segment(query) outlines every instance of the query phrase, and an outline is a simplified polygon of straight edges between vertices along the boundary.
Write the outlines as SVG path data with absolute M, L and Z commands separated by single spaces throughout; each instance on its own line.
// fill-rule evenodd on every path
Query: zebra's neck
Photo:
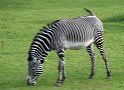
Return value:
M 30 53 L 30 55 L 44 61 L 44 59 L 52 49 L 52 36 L 49 32 L 48 34 L 48 31 L 43 31 L 42 33 L 42 31 L 36 35 L 31 45 L 29 53 Z

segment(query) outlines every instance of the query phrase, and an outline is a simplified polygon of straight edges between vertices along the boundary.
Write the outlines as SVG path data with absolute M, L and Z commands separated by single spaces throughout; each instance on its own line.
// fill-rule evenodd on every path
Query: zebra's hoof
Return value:
M 112 77 L 111 76 L 107 76 L 106 79 L 111 79 Z
M 93 79 L 93 77 L 91 76 L 89 76 L 88 79 Z
M 55 86 L 58 87 L 62 84 L 56 83 L 55 82 Z

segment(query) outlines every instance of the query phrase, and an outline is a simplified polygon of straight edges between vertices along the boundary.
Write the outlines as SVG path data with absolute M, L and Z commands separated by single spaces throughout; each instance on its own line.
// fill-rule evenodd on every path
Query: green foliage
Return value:
M 124 36 L 124 4 L 124 0 L 0 0 L 0 90 L 59 90 L 83 90 L 81 89 L 88 90 L 124 90 L 124 77 L 123 79 L 124 72 L 123 67 L 124 69 L 124 61 L 123 63 L 124 55 L 123 56 L 124 49 L 124 45 L 123 40 Z M 68 77 L 65 83 L 60 88 L 53 86 L 57 78 L 57 71 L 58 57 L 54 51 L 50 52 L 47 58 L 46 57 L 47 62 L 45 62 L 44 67 L 44 72 L 39 78 L 36 86 L 27 86 L 26 82 L 27 72 L 27 53 L 31 42 L 33 38 L 40 28 L 53 21 L 59 19 L 72 18 L 85 15 L 88 13 L 83 10 L 84 7 L 89 9 L 92 11 L 103 21 L 105 29 L 105 48 L 110 66 L 111 70 L 112 79 L 108 80 L 105 79 L 106 75 L 105 67 L 98 50 L 94 48 L 97 56 L 96 69 L 96 75 L 92 81 L 87 78 L 90 72 L 90 59 L 85 49 L 77 50 L 67 50 L 66 57 L 66 61 L 67 73 Z

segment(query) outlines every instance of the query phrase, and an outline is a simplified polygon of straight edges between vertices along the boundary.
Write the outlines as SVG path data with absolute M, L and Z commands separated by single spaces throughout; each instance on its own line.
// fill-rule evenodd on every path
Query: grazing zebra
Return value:
M 77 48 L 86 48 L 89 55 L 91 59 L 91 72 L 89 78 L 90 79 L 92 79 L 95 73 L 95 54 L 92 47 L 91 47 L 93 42 L 99 50 L 103 59 L 104 60 L 107 72 L 107 78 L 111 77 L 110 76 L 110 71 L 103 46 L 103 26 L 101 21 L 90 11 L 86 9 L 85 10 L 91 15 L 79 17 L 78 18 L 70 19 L 58 20 L 50 24 L 38 33 L 37 34 L 34 39 L 32 43 L 30 48 L 29 53 L 28 62 L 29 60 L 28 67 L 28 75 L 27 84 L 32 85 L 36 84 L 36 80 L 37 80 L 39 75 L 43 73 L 43 69 L 42 64 L 44 63 L 44 59 L 48 54 L 51 50 L 55 50 L 60 59 L 58 65 L 58 78 L 56 82 L 56 86 L 57 86 L 64 82 L 66 78 L 65 59 L 65 52 L 67 48 L 72 48 L 70 49 Z

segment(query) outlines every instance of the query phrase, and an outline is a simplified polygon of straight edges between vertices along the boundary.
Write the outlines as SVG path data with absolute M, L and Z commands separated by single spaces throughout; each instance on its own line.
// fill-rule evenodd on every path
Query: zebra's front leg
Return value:
M 62 76 L 61 83 L 65 83 L 63 82 L 65 81 L 67 76 L 66 75 L 66 70 L 65 65 L 65 61 L 63 61 L 65 60 L 61 61 L 62 65 Z M 64 57 L 63 56 L 63 58 L 64 58 Z
M 92 79 L 95 74 L 95 60 L 96 62 L 95 54 L 90 44 L 87 48 L 87 51 L 91 59 L 91 72 L 88 78 L 91 79 Z
M 58 64 L 58 78 L 55 84 L 55 86 L 59 86 L 61 83 L 61 76 L 62 68 L 61 59 Z
M 65 65 L 64 52 L 59 52 L 58 55 L 60 59 L 59 61 L 58 68 L 58 78 L 55 85 L 58 86 L 62 84 L 62 82 L 63 84 L 66 78 L 66 72 Z

